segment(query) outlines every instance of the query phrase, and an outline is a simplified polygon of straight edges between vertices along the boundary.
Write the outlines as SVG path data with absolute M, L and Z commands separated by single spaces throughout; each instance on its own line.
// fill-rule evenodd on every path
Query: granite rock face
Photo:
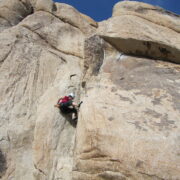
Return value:
M 106 179 L 111 180 L 134 179 L 179 179 L 179 150 L 180 145 L 179 136 L 179 130 L 180 104 L 178 99 L 180 98 L 180 66 L 176 64 L 139 57 L 135 57 L 123 54 L 105 44 L 102 51 L 99 50 L 96 56 L 97 48 L 94 43 L 96 38 L 92 38 L 87 41 L 86 47 L 88 52 L 92 52 L 85 58 L 89 61 L 89 68 L 87 71 L 87 75 L 84 80 L 86 84 L 82 98 L 84 102 L 81 108 L 79 121 L 77 131 L 76 158 L 74 168 L 74 180 L 97 180 Z M 96 61 L 96 65 L 90 63 L 102 58 L 102 62 Z M 95 69 L 98 65 L 101 68 Z M 101 51 L 101 56 L 98 55 Z
M 134 2 L 122 2 L 115 5 L 112 18 L 98 23 L 87 16 L 82 14 L 72 7 L 62 3 L 54 3 L 50 0 L 13 0 L 0 0 L 0 7 L 0 179 L 5 180 L 86 180 L 158 179 L 180 179 L 180 160 L 179 156 L 180 150 L 180 118 L 180 67 L 179 63 L 180 47 L 180 38 L 179 31 L 180 19 L 178 15 L 174 15 L 162 9 L 142 3 Z M 83 101 L 79 114 L 78 124 L 71 120 L 71 116 L 61 114 L 54 106 L 58 98 L 73 91 L 76 95 L 76 102 Z
M 179 33 L 180 32 L 180 28 L 179 15 L 177 15 L 171 12 L 165 10 L 159 7 L 156 7 L 149 4 L 133 2 L 128 2 L 124 1 L 116 4 L 113 9 L 113 15 L 111 16 L 115 17 L 125 15 L 131 15 L 135 16 L 140 17 L 147 20 L 152 22 L 153 23 L 166 27 L 175 31 Z
M 0 5 L 0 23 L 1 25 L 0 32 L 5 29 L 9 27 L 11 27 L 17 24 L 21 21 L 26 17 L 36 11 L 39 10 L 50 12 L 53 10 L 53 1 L 49 0 L 12 0 L 1 0 Z
M 176 63 L 180 63 L 179 57 L 180 55 L 180 40 L 179 36 L 180 24 L 180 16 L 171 13 L 161 9 L 152 6 L 147 4 L 134 2 L 130 3 L 126 1 L 115 5 L 113 13 L 113 17 L 106 21 L 101 22 L 99 26 L 98 33 L 101 36 L 120 51 L 132 55 L 148 57 L 154 59 L 162 59 Z
M 77 101 L 78 97 L 82 72 L 83 54 L 85 35 L 83 28 L 93 32 L 95 28 L 87 22 L 80 26 L 73 25 L 57 14 L 59 12 L 59 8 L 63 9 L 65 5 L 61 4 L 57 5 L 56 14 L 44 7 L 50 7 L 51 4 L 46 3 L 41 6 L 42 0 L 32 3 L 35 10 L 34 13 L 27 13 L 21 21 L 11 21 L 15 24 L 8 27 L 2 23 L 1 26 L 2 31 L 0 34 L 0 89 L 1 94 L 0 101 L 0 157 L 2 157 L 0 161 L 0 176 L 5 180 L 16 179 L 20 180 L 29 179 L 55 179 L 59 178 L 72 179 L 71 175 L 73 158 L 73 152 L 75 133 L 75 125 L 68 116 L 66 117 L 62 116 L 58 110 L 53 107 L 59 97 L 72 91 L 77 94 Z M 9 11 L 14 8 L 19 16 L 22 8 L 17 9 L 22 2 L 18 1 L 10 7 L 7 1 L 2 1 L 0 5 L 4 3 L 9 7 Z M 71 6 L 71 10 L 75 12 L 79 17 L 79 21 L 85 21 L 83 17 Z M 75 24 L 74 14 L 70 14 L 68 18 Z M 27 1 L 25 5 L 30 5 Z

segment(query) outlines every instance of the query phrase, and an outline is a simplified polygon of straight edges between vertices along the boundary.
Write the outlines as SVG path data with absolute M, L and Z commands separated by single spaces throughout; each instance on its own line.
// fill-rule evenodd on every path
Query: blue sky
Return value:
M 113 5 L 122 0 L 54 0 L 54 1 L 63 3 L 70 4 L 81 12 L 89 16 L 95 20 L 97 21 L 101 21 L 111 17 L 112 13 L 112 11 Z M 138 1 L 148 3 L 154 5 L 159 6 L 165 9 L 173 12 L 180 15 L 180 0 L 135 0 Z

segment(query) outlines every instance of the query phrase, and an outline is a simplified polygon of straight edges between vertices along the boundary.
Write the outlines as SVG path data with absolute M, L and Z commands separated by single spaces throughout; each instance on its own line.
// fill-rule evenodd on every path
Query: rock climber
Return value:
M 73 100 L 75 97 L 74 93 L 71 93 L 67 96 L 65 96 L 59 99 L 56 105 L 53 105 L 56 107 L 60 109 L 62 113 L 67 114 L 72 113 L 72 118 L 73 120 L 77 120 L 78 116 L 77 118 L 78 111 L 77 113 L 78 104 L 77 106 L 73 101 Z

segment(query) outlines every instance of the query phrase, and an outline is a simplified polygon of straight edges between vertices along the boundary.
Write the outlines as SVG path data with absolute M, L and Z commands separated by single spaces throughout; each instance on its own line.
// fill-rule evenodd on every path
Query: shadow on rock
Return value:
M 0 179 L 1 179 L 5 172 L 7 168 L 7 164 L 6 159 L 1 150 L 0 151 Z
M 60 114 L 71 124 L 75 129 L 77 125 L 77 120 L 79 119 L 72 119 L 72 114 L 71 113 L 67 114 L 62 113 L 61 110 L 59 110 Z

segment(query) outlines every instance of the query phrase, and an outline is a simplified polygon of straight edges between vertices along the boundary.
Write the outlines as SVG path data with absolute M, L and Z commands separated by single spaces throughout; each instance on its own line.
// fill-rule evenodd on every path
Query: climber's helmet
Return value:
M 74 93 L 69 93 L 71 94 L 67 95 L 73 99 L 75 98 L 75 97 Z

